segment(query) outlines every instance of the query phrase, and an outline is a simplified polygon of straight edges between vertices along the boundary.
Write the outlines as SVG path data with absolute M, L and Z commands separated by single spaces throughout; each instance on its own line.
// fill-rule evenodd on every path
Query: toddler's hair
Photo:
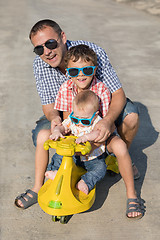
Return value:
M 84 110 L 90 108 L 88 109 L 93 109 L 94 113 L 95 112 L 99 110 L 99 101 L 98 97 L 93 91 L 89 90 L 84 90 L 80 92 L 75 96 L 75 97 L 73 101 L 73 105 L 74 104 L 80 109 Z
M 69 49 L 66 54 L 64 59 L 65 65 L 66 68 L 68 65 L 69 60 L 73 60 L 71 61 L 76 62 L 80 59 L 85 60 L 83 61 L 87 62 L 91 61 L 95 67 L 96 65 L 97 67 L 97 56 L 95 52 L 90 48 L 87 45 L 82 44 L 75 46 L 74 46 Z

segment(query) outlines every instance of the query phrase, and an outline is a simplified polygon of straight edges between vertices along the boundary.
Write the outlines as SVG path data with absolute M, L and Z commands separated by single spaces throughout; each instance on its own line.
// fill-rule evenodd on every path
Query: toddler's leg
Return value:
M 97 182 L 98 182 L 103 179 L 106 173 L 106 167 L 104 154 L 100 156 L 93 160 L 87 161 L 84 162 L 84 166 L 87 171 L 81 178 L 80 182 L 77 184 L 80 184 L 84 190 L 85 187 L 86 190 L 86 185 L 88 189 L 88 194 L 92 189 L 93 189 Z M 87 191 L 85 190 L 83 192 L 85 191 L 85 194 Z M 85 182 L 85 186 L 84 184 Z
M 89 189 L 87 185 L 84 181 L 84 180 L 81 179 L 78 183 L 77 182 L 76 188 L 81 191 L 88 195 L 89 191 Z
M 49 179 L 54 180 L 55 177 L 57 173 L 57 170 L 53 171 L 48 171 L 45 173 L 45 177 L 47 177 Z

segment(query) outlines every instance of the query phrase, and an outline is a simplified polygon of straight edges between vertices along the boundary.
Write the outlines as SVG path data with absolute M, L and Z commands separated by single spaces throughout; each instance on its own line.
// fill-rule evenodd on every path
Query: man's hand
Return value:
M 115 125 L 107 120 L 107 119 L 104 118 L 102 119 L 95 125 L 94 130 L 99 130 L 99 136 L 93 141 L 98 142 L 102 142 L 106 140 L 113 132 L 115 129 Z

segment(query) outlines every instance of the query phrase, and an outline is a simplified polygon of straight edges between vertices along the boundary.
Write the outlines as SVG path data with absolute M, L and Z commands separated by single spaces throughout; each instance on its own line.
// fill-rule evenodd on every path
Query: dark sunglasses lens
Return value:
M 39 55 L 39 56 L 43 54 L 44 50 L 43 46 L 38 46 L 34 48 L 34 52 L 38 55 Z
M 78 124 L 79 121 L 77 121 L 79 120 L 73 117 L 71 117 L 72 122 L 75 122 L 73 123 Z
M 86 67 L 88 68 L 83 68 L 83 73 L 87 76 L 89 76 L 93 74 L 94 69 L 91 67 Z
M 90 121 L 88 120 L 81 120 L 81 123 L 84 125 L 90 125 Z
M 53 49 L 57 48 L 57 44 L 58 45 L 56 40 L 52 39 L 50 40 L 48 40 L 45 44 L 45 46 L 49 49 Z
M 70 69 L 69 68 L 69 72 L 68 70 L 70 76 L 73 77 L 77 76 L 78 74 L 78 69 L 74 68 Z

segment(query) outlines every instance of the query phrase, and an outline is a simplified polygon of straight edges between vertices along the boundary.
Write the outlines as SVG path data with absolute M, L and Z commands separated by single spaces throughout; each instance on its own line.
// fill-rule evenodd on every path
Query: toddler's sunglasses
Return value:
M 95 111 L 91 118 L 78 118 L 73 116 L 73 111 L 69 116 L 72 122 L 72 123 L 77 124 L 80 122 L 82 122 L 80 123 L 86 126 L 92 125 L 91 124 L 92 120 L 94 117 L 96 113 Z
M 70 77 L 77 77 L 78 76 L 80 71 L 82 71 L 82 72 L 85 76 L 89 76 L 93 75 L 94 71 L 96 67 L 97 66 L 86 66 L 88 67 L 78 68 L 66 68 L 67 71 Z
M 56 49 L 58 45 L 58 38 L 57 40 L 53 39 L 50 39 L 46 41 L 43 45 L 39 45 L 34 48 L 33 52 L 34 52 L 38 55 L 40 56 L 41 55 L 44 53 L 44 46 L 47 48 L 53 50 L 51 49 Z

